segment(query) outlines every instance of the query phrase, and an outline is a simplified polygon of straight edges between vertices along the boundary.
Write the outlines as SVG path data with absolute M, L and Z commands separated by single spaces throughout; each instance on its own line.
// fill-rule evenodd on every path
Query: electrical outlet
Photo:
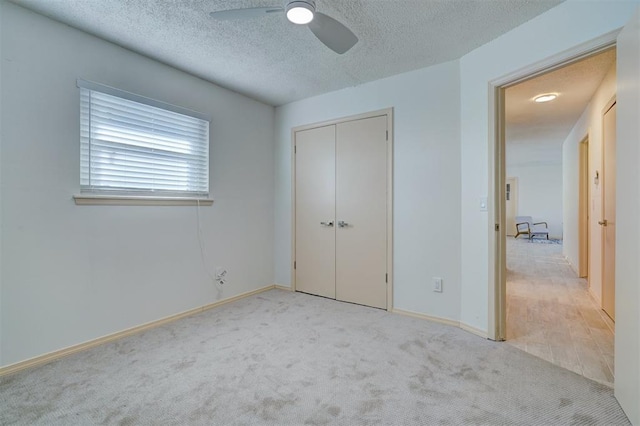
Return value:
M 443 282 L 442 278 L 438 277 L 434 277 L 432 278 L 433 282 L 433 291 L 436 292 L 442 292 L 443 290 Z
M 226 283 L 227 271 L 227 270 L 221 267 L 216 267 L 215 274 L 215 281 L 221 285 L 223 285 Z

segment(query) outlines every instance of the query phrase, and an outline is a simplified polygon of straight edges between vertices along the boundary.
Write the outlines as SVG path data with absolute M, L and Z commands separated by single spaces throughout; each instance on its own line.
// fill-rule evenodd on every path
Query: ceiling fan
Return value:
M 306 25 L 319 40 L 332 50 L 339 54 L 345 53 L 359 41 L 353 32 L 341 23 L 334 19 L 322 13 L 316 11 L 314 0 L 295 0 L 286 2 L 285 7 L 259 7 L 227 10 L 211 12 L 210 16 L 218 20 L 237 20 L 257 18 L 275 13 L 286 12 L 286 16 L 289 21 L 295 24 Z

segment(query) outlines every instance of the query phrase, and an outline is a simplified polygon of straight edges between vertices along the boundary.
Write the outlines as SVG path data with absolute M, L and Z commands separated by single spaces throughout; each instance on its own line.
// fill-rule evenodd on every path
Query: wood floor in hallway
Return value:
M 588 285 L 585 279 L 578 278 L 562 254 L 562 244 L 549 244 L 507 237 L 507 343 L 548 361 L 589 378 L 612 386 L 614 379 L 614 323 L 598 306 L 588 291 Z

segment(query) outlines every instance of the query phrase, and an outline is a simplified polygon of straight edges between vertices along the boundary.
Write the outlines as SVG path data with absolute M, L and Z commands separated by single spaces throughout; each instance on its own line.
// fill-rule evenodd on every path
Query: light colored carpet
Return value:
M 537 238 L 527 239 L 520 239 L 520 241 L 526 241 L 530 243 L 545 244 L 561 245 L 563 244 L 563 240 L 559 239 L 553 239 L 539 238 L 535 237 Z
M 534 355 L 594 380 L 613 386 L 614 380 L 614 333 L 615 325 L 589 293 L 587 279 L 578 278 L 563 254 L 561 245 L 530 244 L 525 240 L 507 239 L 507 326 L 506 331 L 507 343 Z
M 0 379 L 0 424 L 124 424 L 194 424 L 198 425 L 309 424 L 429 424 L 585 424 L 629 424 L 609 388 L 506 345 L 485 340 L 456 328 L 303 294 L 272 290 L 133 336 L 83 352 L 45 366 Z

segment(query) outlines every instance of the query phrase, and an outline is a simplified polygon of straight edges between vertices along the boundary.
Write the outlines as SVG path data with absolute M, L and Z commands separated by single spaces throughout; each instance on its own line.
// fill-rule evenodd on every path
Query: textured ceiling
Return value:
M 616 52 L 614 48 L 601 53 L 587 58 L 578 62 L 511 87 L 506 90 L 506 138 L 508 144 L 518 144 L 531 143 L 560 146 L 566 138 L 588 104 L 607 73 L 616 61 Z M 553 101 L 545 103 L 534 103 L 533 98 L 538 95 L 552 92 L 559 93 L 558 97 Z
M 211 11 L 249 7 L 284 6 L 287 0 L 11 0 L 15 3 L 238 92 L 273 105 L 277 105 L 455 59 L 559 4 L 563 0 L 316 0 L 317 10 L 338 20 L 350 28 L 361 40 L 345 55 L 338 55 L 319 42 L 307 28 L 289 23 L 282 13 L 245 21 L 217 21 L 208 16 Z

